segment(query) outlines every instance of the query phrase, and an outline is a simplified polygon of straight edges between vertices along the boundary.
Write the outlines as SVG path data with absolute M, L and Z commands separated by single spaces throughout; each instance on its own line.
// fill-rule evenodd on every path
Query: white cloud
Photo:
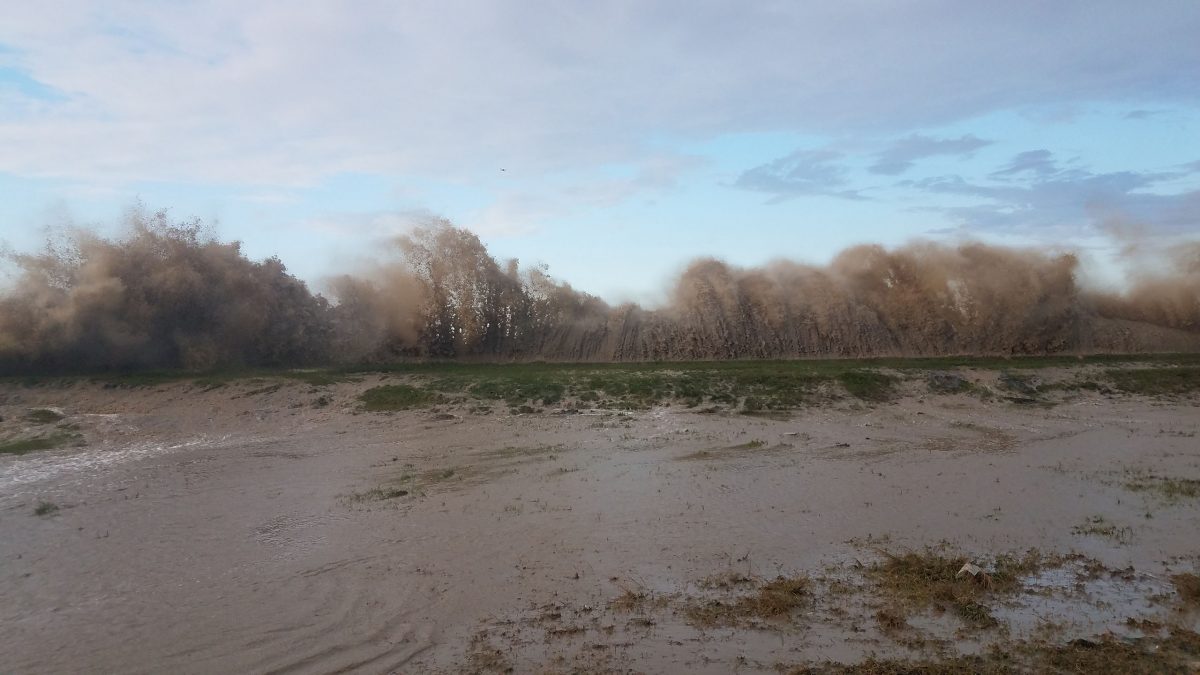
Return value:
M 339 172 L 462 174 L 501 166 L 530 173 L 635 160 L 651 154 L 650 139 L 760 130 L 904 132 L 1000 108 L 1091 100 L 1195 100 L 1200 94 L 1200 52 L 1192 44 L 1200 29 L 1200 6 L 1183 1 L 967 4 L 930 0 L 896 3 L 691 2 L 683 12 L 677 3 L 445 2 L 364 2 L 351 4 L 295 1 L 162 3 L 126 0 L 108 3 L 62 2 L 8 3 L 0 12 L 0 43 L 13 51 L 4 61 L 63 100 L 6 100 L 0 116 L 0 170 L 24 176 L 57 176 L 87 180 L 181 180 L 300 187 Z
M 425 210 L 409 210 L 366 212 L 347 212 L 325 213 L 302 221 L 299 225 L 304 229 L 319 233 L 344 237 L 362 241 L 384 241 L 409 232 L 416 227 L 437 219 L 436 215 Z
M 506 237 L 523 236 L 537 232 L 547 220 L 564 215 L 569 211 L 560 201 L 542 196 L 523 193 L 505 193 L 485 208 L 467 215 L 461 225 L 482 237 Z

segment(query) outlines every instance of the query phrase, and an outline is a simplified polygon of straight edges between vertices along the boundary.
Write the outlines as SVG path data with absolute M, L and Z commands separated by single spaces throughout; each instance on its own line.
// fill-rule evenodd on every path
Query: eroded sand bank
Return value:
M 1194 395 L 1163 399 L 1082 390 L 1026 405 L 964 394 L 939 396 L 914 383 L 885 403 L 844 398 L 768 416 L 675 405 L 628 411 L 552 406 L 521 414 L 503 405 L 455 404 L 391 413 L 363 413 L 357 395 L 393 377 L 373 375 L 331 385 L 235 383 L 211 390 L 184 382 L 124 390 L 81 381 L 60 387 L 0 387 L 0 429 L 19 435 L 31 410 L 52 406 L 85 445 L 0 457 L 0 647 L 6 673 L 98 672 L 765 672 L 827 661 L 854 663 L 869 657 L 927 659 L 983 652 L 989 645 L 1038 639 L 1059 645 L 1108 633 L 1129 638 L 1200 627 L 1200 615 L 1181 598 L 1172 578 L 1200 569 L 1200 499 L 1187 489 L 1200 477 L 1200 400 Z M 908 552 L 964 556 L 994 573 L 997 556 L 1032 551 L 1042 562 L 1027 569 L 1016 591 L 981 590 L 985 619 L 955 611 L 957 605 L 889 595 L 876 565 Z M 747 602 L 777 577 L 805 582 L 781 613 Z M 961 372 L 986 387 L 995 373 Z

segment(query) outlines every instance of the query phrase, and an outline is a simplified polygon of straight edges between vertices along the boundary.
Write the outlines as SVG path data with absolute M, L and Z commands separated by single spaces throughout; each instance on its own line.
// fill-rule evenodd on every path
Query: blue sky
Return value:
M 318 289 L 324 276 L 388 252 L 387 239 L 432 216 L 443 216 L 478 233 L 496 255 L 549 264 L 551 274 L 608 300 L 654 301 L 688 259 L 711 254 L 747 266 L 782 256 L 820 263 L 853 243 L 975 239 L 1038 247 L 1082 249 L 1101 264 L 1131 235 L 1168 243 L 1200 233 L 1200 5 L 1190 0 L 1141 2 L 846 2 L 359 2 L 139 2 L 6 4 L 0 19 L 0 241 L 21 251 L 37 247 L 51 225 L 68 221 L 112 228 L 133 202 L 215 222 L 222 237 L 241 240 L 251 257 L 277 255 Z

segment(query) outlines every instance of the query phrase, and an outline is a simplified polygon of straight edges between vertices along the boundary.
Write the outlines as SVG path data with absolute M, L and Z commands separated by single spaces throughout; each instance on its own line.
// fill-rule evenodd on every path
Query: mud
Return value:
M 364 375 L 357 381 L 313 386 L 298 381 L 236 382 L 213 388 L 185 382 L 121 389 L 81 380 L 56 386 L 0 385 L 0 436 L 26 433 L 30 409 L 53 406 L 87 445 L 0 457 L 0 649 L 8 672 L 634 672 L 775 672 L 777 665 L 971 653 L 1014 639 L 1074 640 L 1107 633 L 1137 637 L 1160 625 L 1199 629 L 1200 613 L 1182 604 L 1170 576 L 1200 569 L 1200 497 L 1129 487 L 1140 477 L 1200 480 L 1200 398 L 1150 398 L 1078 390 L 1035 405 L 930 392 L 922 377 L 905 382 L 900 397 L 879 405 L 843 398 L 767 417 L 669 406 L 620 412 L 560 404 L 521 414 L 502 404 L 454 403 L 393 413 L 363 413 L 357 395 L 381 383 L 413 381 L 411 377 Z M 1075 554 L 1024 579 L 1019 593 L 986 598 L 998 627 L 980 628 L 947 612 L 911 611 L 903 628 L 878 618 L 896 604 L 873 584 L 868 571 L 886 555 L 928 547 L 986 562 L 1003 553 Z M 696 608 L 730 607 L 778 576 L 808 579 L 802 604 L 779 615 L 699 622 Z M 996 374 L 964 370 L 953 373 L 967 381 L 999 383 Z M 1071 371 L 1046 369 L 1042 381 L 1069 379 Z M 57 505 L 56 512 L 34 515 L 41 502 Z

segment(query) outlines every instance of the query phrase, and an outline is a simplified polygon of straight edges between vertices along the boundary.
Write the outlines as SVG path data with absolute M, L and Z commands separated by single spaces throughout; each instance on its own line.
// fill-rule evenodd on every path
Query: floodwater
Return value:
M 8 387 L 0 391 L 0 432 L 17 433 L 29 408 L 55 405 L 87 445 L 0 458 L 0 647 L 6 672 L 328 673 L 333 672 L 773 672 L 777 665 L 922 654 L 920 647 L 885 634 L 872 618 L 883 603 L 860 571 L 884 554 L 936 546 L 981 559 L 1007 552 L 1079 553 L 1082 561 L 1028 578 L 1024 592 L 995 601 L 995 613 L 1008 631 L 972 631 L 944 614 L 911 618 L 937 648 L 973 652 L 995 640 L 1042 634 L 1052 625 L 1061 640 L 1123 630 L 1131 617 L 1196 627 L 1200 619 L 1173 604 L 1169 577 L 1200 568 L 1200 500 L 1129 488 L 1133 476 L 1200 478 L 1200 410 L 1195 399 L 1166 401 L 1085 393 L 1049 406 L 1024 406 L 957 396 L 910 395 L 878 406 L 843 400 L 772 418 L 661 407 L 649 411 L 511 414 L 501 405 L 488 415 L 454 407 L 383 414 L 361 413 L 354 397 L 380 378 L 323 388 L 333 404 L 314 408 L 315 393 L 299 383 L 258 394 L 251 383 L 206 391 L 181 383 L 140 390 Z M 719 595 L 705 580 L 729 574 L 749 580 L 804 575 L 815 581 L 812 603 L 786 620 L 704 627 L 689 619 L 688 608 Z M 33 515 L 42 501 L 60 507 L 48 515 Z

